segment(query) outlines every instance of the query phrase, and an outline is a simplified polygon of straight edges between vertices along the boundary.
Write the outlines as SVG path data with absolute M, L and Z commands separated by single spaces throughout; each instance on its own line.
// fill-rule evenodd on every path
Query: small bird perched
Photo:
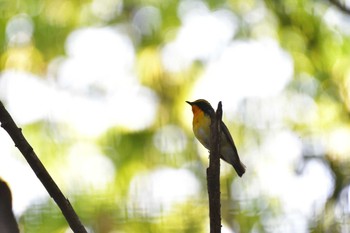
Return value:
M 193 118 L 193 131 L 196 137 L 204 147 L 210 150 L 210 130 L 211 120 L 214 116 L 215 112 L 209 102 L 203 99 L 199 99 L 193 102 L 185 101 L 192 106 Z M 228 129 L 225 124 L 221 120 L 221 132 L 220 155 L 222 159 L 233 166 L 237 173 L 240 177 L 244 174 L 246 169 L 244 164 L 240 160 L 236 147 Z

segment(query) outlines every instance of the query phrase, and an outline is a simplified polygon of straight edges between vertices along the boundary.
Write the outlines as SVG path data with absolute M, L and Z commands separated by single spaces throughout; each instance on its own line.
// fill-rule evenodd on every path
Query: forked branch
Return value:
M 220 138 L 221 130 L 220 123 L 222 119 L 222 105 L 220 100 L 216 113 L 212 116 L 211 123 L 210 148 L 209 162 L 209 166 L 207 169 L 207 181 L 209 201 L 209 206 L 210 228 L 210 233 L 221 233 L 221 215 L 220 210 L 221 212 L 220 193 Z

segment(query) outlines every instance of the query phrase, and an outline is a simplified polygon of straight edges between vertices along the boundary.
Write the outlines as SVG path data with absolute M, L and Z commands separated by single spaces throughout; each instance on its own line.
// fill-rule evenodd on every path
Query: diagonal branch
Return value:
M 217 114 L 213 114 L 211 121 L 210 150 L 209 162 L 209 166 L 207 169 L 207 181 L 209 201 L 209 206 L 210 228 L 210 233 L 221 233 L 221 215 L 220 210 L 221 212 L 220 193 L 220 138 L 221 130 L 220 123 L 222 120 L 222 105 L 220 100 L 216 113 Z
M 5 108 L 0 100 L 0 120 L 1 126 L 5 129 L 12 139 L 17 147 L 23 155 L 35 173 L 50 195 L 58 205 L 71 228 L 75 233 L 87 233 L 84 227 L 81 223 L 79 218 L 75 212 L 68 199 L 67 200 L 61 191 L 48 172 L 35 153 L 33 149 L 25 138 L 23 134 L 21 129 L 17 127 L 17 126 L 10 115 Z

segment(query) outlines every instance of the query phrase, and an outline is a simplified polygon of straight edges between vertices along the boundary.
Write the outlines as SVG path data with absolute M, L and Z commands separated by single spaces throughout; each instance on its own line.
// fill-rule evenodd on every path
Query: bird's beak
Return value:
M 187 103 L 191 105 L 192 107 L 192 102 L 188 101 L 184 101 Z

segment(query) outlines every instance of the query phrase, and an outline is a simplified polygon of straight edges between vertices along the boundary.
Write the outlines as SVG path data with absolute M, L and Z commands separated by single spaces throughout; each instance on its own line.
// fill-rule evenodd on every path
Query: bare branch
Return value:
M 222 117 L 222 105 L 220 101 L 215 115 L 212 116 L 211 123 L 210 148 L 209 162 L 209 166 L 207 170 L 207 181 L 209 201 L 209 206 L 210 228 L 210 233 L 221 233 L 221 215 L 220 210 L 221 212 L 220 193 L 220 139 L 221 129 L 220 124 Z
M 71 228 L 75 233 L 88 233 L 84 227 L 81 223 L 79 218 L 70 203 L 65 197 L 46 169 L 39 159 L 35 153 L 33 149 L 25 138 L 23 134 L 21 129 L 17 127 L 17 126 L 10 115 L 5 108 L 0 100 L 0 120 L 1 126 L 5 129 L 12 139 L 17 147 L 25 158 L 30 166 L 46 189 L 50 195 L 58 205 Z

